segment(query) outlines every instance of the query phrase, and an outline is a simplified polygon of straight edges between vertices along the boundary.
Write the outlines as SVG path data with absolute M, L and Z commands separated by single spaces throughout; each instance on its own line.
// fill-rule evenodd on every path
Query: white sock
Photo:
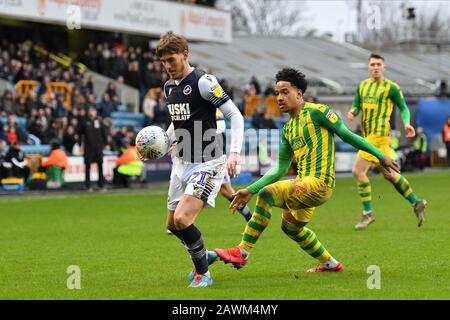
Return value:
M 321 263 L 322 265 L 323 266 L 328 269 L 336 267 L 338 264 L 337 260 L 332 257 L 331 258 L 326 261 L 327 262 Z
M 207 272 L 202 275 L 204 275 L 208 277 L 208 278 L 212 278 L 211 277 L 209 269 Z
M 372 211 L 363 211 L 363 215 L 371 215 L 372 213 Z
M 241 252 L 244 257 L 248 257 L 249 253 L 248 251 L 241 247 L 239 247 L 239 248 Z

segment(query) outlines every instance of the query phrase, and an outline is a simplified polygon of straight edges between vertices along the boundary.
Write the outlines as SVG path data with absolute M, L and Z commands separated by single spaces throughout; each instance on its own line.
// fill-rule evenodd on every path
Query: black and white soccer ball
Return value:
M 140 130 L 136 137 L 135 141 L 137 150 L 143 160 L 153 160 L 158 159 L 162 157 L 168 152 L 170 145 L 170 140 L 166 132 L 161 128 L 157 126 L 147 126 Z

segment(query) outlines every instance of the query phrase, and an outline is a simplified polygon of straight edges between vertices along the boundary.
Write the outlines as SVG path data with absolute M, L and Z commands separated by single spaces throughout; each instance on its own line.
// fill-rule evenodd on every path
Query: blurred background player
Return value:
M 408 139 L 415 136 L 415 129 L 410 123 L 410 113 L 398 84 L 384 77 L 385 65 L 383 56 L 376 54 L 371 54 L 368 60 L 368 70 L 370 74 L 370 78 L 361 81 L 357 88 L 352 107 L 346 117 L 351 121 L 361 112 L 361 119 L 362 137 L 389 155 L 393 152 L 390 146 L 390 118 L 395 104 L 399 107 L 401 118 L 404 124 L 405 135 Z M 379 159 L 363 151 L 359 151 L 352 169 L 352 173 L 356 180 L 358 191 L 363 207 L 363 214 L 361 219 L 355 226 L 355 230 L 362 230 L 367 228 L 369 224 L 376 220 L 372 211 L 372 200 L 371 185 L 367 173 L 372 165 L 376 165 L 385 178 L 392 183 L 395 188 L 412 206 L 420 227 L 425 220 L 424 214 L 427 202 L 417 198 L 406 178 L 397 172 L 389 171 L 380 166 Z
M 138 153 L 135 146 L 135 139 L 130 137 L 126 137 L 122 139 L 123 147 L 122 153 L 116 161 L 116 168 L 113 169 L 113 184 L 120 185 L 126 188 L 130 187 L 130 179 L 133 177 L 139 177 L 142 175 L 143 167 L 143 162 L 139 158 Z
M 42 162 L 42 166 L 45 170 L 47 174 L 48 179 L 47 184 L 47 188 L 53 189 L 57 189 L 62 187 L 64 183 L 64 171 L 68 165 L 68 159 L 67 155 L 60 145 L 56 140 L 51 143 L 51 149 L 49 157 L 47 160 Z
M 444 125 L 442 131 L 442 139 L 446 146 L 447 154 L 448 165 L 450 168 L 450 117 L 448 117 L 447 121 Z
M 337 114 L 325 105 L 304 102 L 303 95 L 307 88 L 307 82 L 304 75 L 295 69 L 285 68 L 277 73 L 275 90 L 278 104 L 282 112 L 288 113 L 290 118 L 283 128 L 277 163 L 260 179 L 248 187 L 237 192 L 231 205 L 233 209 L 248 203 L 254 194 L 258 194 L 256 201 L 256 207 L 251 219 L 247 224 L 239 246 L 228 249 L 215 249 L 218 256 L 227 263 L 232 263 L 235 267 L 240 268 L 246 264 L 250 251 L 269 223 L 272 215 L 273 207 L 282 208 L 282 229 L 286 235 L 296 242 L 306 252 L 312 257 L 319 260 L 320 264 L 316 267 L 307 270 L 308 272 L 343 271 L 343 265 L 332 257 L 316 236 L 314 232 L 305 226 L 312 220 L 315 207 L 322 205 L 330 198 L 335 184 L 334 163 L 335 144 L 333 135 L 336 134 L 344 141 L 359 149 L 364 150 L 376 156 L 387 170 L 398 170 L 398 164 L 388 156 L 360 137 L 348 130 Z M 286 174 L 294 156 L 297 160 L 298 176 L 294 179 L 278 181 Z
M 208 266 L 208 257 L 201 232 L 193 223 L 203 207 L 214 207 L 217 194 L 223 181 L 226 166 L 231 177 L 236 175 L 237 166 L 240 162 L 240 155 L 243 139 L 244 122 L 241 113 L 223 90 L 214 76 L 195 69 L 189 63 L 189 51 L 187 39 L 172 32 L 168 32 L 161 37 L 156 49 L 156 53 L 171 79 L 164 84 L 164 94 L 172 122 L 167 130 L 169 137 L 175 135 L 177 144 L 176 148 L 177 156 L 182 162 L 182 166 L 171 174 L 168 196 L 167 227 L 173 234 L 179 238 L 187 249 L 194 264 L 195 276 L 189 287 L 196 288 L 209 286 L 213 283 Z M 231 134 L 230 153 L 227 160 L 222 150 L 221 136 L 217 134 L 216 111 L 219 107 L 225 117 L 231 120 Z

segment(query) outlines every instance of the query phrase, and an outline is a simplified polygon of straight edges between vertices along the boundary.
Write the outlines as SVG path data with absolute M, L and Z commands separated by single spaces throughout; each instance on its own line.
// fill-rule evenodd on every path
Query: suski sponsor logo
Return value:
M 178 104 L 168 104 L 167 106 L 172 119 L 172 121 L 177 121 L 188 120 L 191 116 L 189 103 L 180 103 Z

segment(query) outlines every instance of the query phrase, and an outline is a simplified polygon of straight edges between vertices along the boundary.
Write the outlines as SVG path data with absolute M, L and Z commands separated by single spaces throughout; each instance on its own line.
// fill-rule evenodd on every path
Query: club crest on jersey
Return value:
M 192 87 L 190 85 L 186 85 L 183 90 L 183 92 L 185 95 L 189 95 L 192 91 Z
M 337 115 L 333 112 L 334 111 L 329 110 L 326 116 L 330 121 L 332 123 L 336 123 L 338 119 Z
M 306 182 L 305 182 L 300 179 L 295 179 L 293 182 L 293 188 L 295 193 L 306 193 L 308 190 L 307 186 L 308 186 Z

